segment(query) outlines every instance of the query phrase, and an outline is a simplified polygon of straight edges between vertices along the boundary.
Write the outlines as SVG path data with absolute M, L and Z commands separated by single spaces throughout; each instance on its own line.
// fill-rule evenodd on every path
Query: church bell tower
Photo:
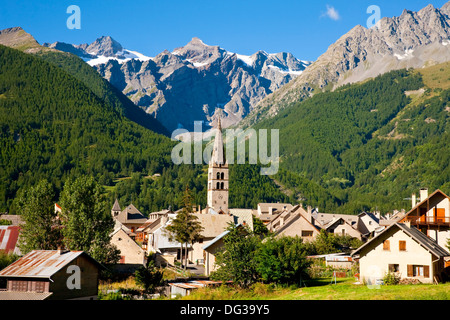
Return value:
M 220 116 L 218 122 L 218 127 L 216 130 L 214 145 L 211 159 L 209 164 L 208 173 L 207 205 L 215 211 L 219 213 L 228 214 L 228 205 L 229 173 L 228 163 L 225 156 L 221 123 Z

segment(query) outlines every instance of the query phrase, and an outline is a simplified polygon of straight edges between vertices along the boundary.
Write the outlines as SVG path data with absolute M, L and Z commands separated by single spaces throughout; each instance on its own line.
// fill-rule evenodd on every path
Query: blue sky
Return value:
M 318 1 L 286 0 L 271 1 L 267 0 L 168 0 L 139 0 L 127 1 L 105 0 L 96 1 L 74 0 L 59 0 L 37 1 L 25 0 L 23 1 L 3 1 L 0 5 L 0 29 L 16 26 L 20 26 L 35 37 L 39 43 L 60 41 L 77 44 L 93 42 L 97 38 L 104 35 L 110 35 L 128 49 L 138 51 L 149 56 L 155 56 L 166 48 L 170 51 L 187 43 L 194 37 L 200 37 L 206 44 L 218 45 L 230 51 L 250 55 L 261 49 L 271 53 L 284 51 L 293 53 L 297 58 L 304 60 L 315 60 L 333 43 L 357 24 L 365 26 L 368 18 L 367 8 L 371 5 L 377 5 L 381 11 L 381 17 L 400 16 L 404 8 L 417 11 L 430 3 L 439 8 L 448 0 L 338 0 Z M 81 29 L 67 29 L 66 22 L 70 15 L 66 12 L 69 5 L 78 5 L 81 11 Z

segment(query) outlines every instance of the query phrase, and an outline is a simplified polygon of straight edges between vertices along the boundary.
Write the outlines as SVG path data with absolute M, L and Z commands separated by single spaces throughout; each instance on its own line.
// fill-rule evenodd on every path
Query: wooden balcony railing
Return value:
M 421 217 L 413 216 L 409 216 L 408 219 L 412 224 L 423 225 L 446 225 L 450 226 L 450 217 L 445 217 L 425 216 L 419 216 Z

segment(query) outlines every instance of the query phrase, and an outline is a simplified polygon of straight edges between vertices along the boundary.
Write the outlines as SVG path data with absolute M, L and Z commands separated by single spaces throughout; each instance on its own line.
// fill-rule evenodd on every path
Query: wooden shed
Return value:
M 98 292 L 99 273 L 104 267 L 86 253 L 82 251 L 44 250 L 34 250 L 27 254 L 4 269 L 0 271 L 0 278 L 6 279 L 6 288 L 0 288 L 0 300 L 41 300 L 50 299 L 54 300 L 75 299 L 96 299 Z

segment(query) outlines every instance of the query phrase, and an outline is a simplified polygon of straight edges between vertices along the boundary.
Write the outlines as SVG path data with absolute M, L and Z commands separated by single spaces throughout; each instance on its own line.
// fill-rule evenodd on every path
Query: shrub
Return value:
M 161 286 L 163 282 L 163 272 L 155 267 L 154 261 L 149 259 L 146 267 L 142 267 L 135 271 L 135 278 L 136 284 L 143 287 L 145 292 L 154 293 L 157 287 Z
M 396 273 L 393 273 L 389 272 L 384 276 L 383 281 L 383 283 L 386 285 L 398 285 L 400 282 L 400 275 Z

